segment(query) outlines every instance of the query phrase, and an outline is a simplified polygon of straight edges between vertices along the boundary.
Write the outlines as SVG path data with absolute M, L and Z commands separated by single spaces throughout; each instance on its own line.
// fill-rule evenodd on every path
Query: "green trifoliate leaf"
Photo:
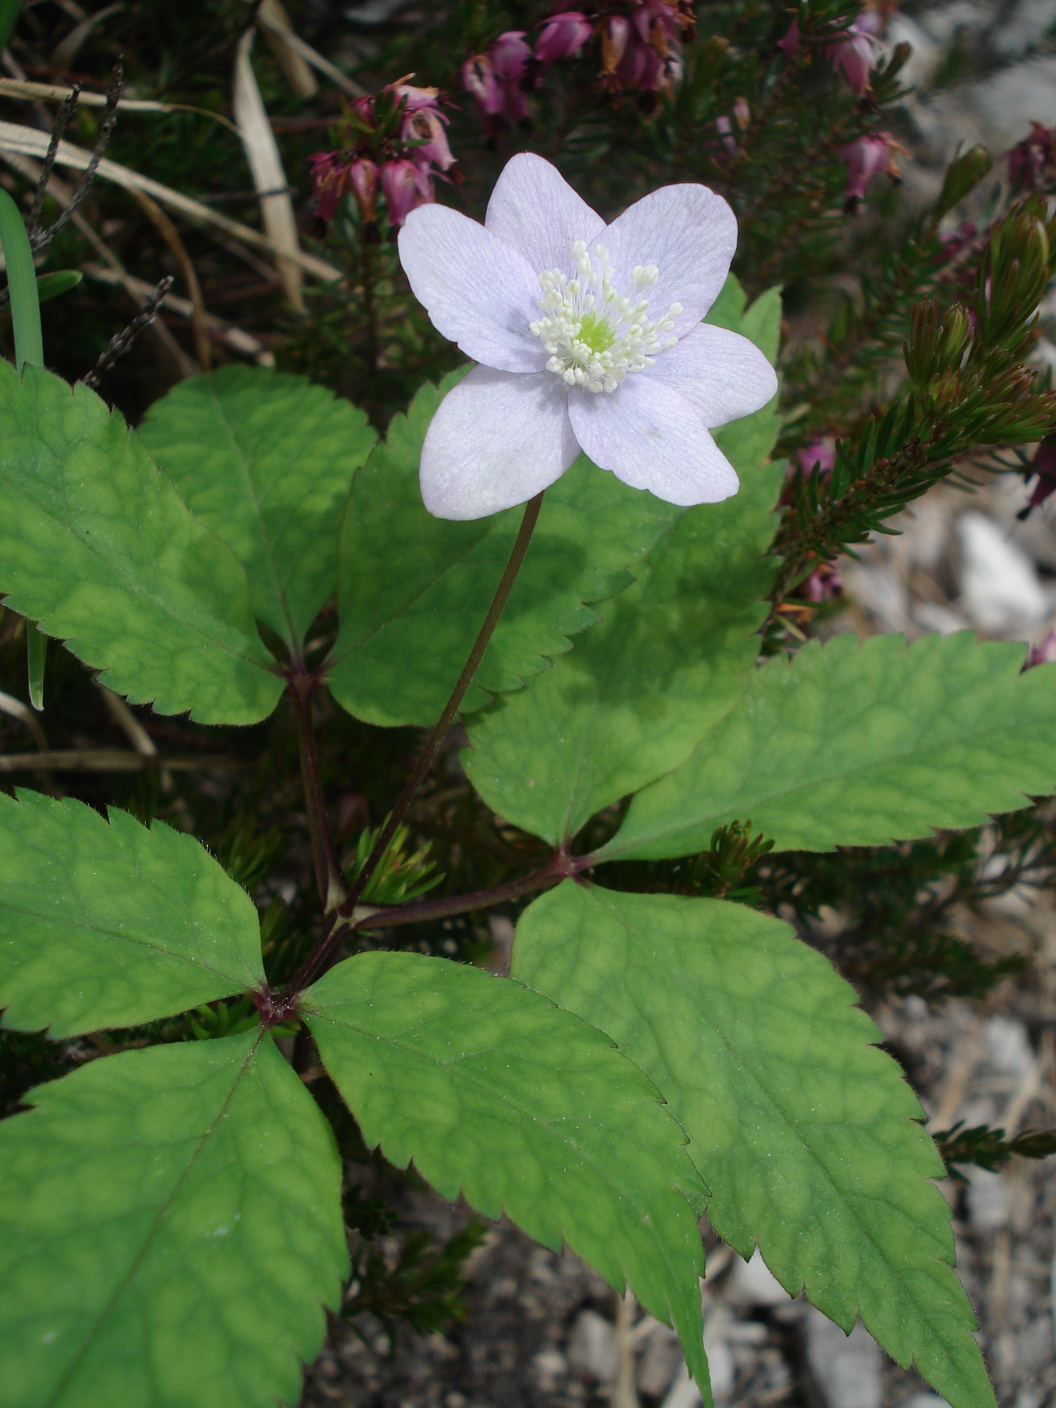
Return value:
M 783 467 L 766 461 L 779 423 L 771 407 L 719 431 L 717 436 L 742 478 L 738 494 L 722 503 L 683 511 L 638 570 L 639 581 L 601 609 L 604 623 L 576 638 L 571 649 L 520 693 L 504 696 L 469 726 L 470 749 L 462 756 L 469 778 L 488 803 L 505 818 L 555 844 L 570 838 L 595 812 L 678 766 L 738 697 L 759 648 L 755 634 L 765 617 L 772 567 L 764 555 L 773 534 L 773 508 L 778 496 Z
M 747 1258 L 756 1245 L 790 1295 L 804 1288 L 811 1301 L 847 1331 L 859 1316 L 876 1339 L 903 1367 L 911 1363 L 956 1408 L 995 1408 L 969 1304 L 951 1268 L 954 1252 L 947 1203 L 929 1179 L 943 1176 L 943 1163 L 919 1121 L 924 1113 L 894 1061 L 875 1047 L 881 1035 L 855 1003 L 855 994 L 821 955 L 795 939 L 788 925 L 729 902 L 603 891 L 568 882 L 535 901 L 518 924 L 513 973 L 609 1033 L 657 1084 L 690 1137 L 689 1151 L 712 1190 L 707 1216 L 717 1232 Z
M 345 960 L 305 994 L 301 1004 L 327 1069 L 360 1124 L 365 1140 L 401 1168 L 411 1162 L 446 1197 L 463 1196 L 490 1218 L 507 1214 L 537 1240 L 556 1250 L 564 1241 L 619 1289 L 627 1282 L 644 1305 L 677 1329 L 698 1384 L 707 1385 L 697 1280 L 704 1264 L 694 1210 L 703 1204 L 703 1187 L 684 1149 L 684 1136 L 663 1108 L 650 1081 L 615 1049 L 608 1037 L 520 985 L 450 961 L 404 953 L 371 953 Z
M 340 630 L 328 683 L 336 699 L 355 716 L 380 725 L 432 724 L 440 713 L 462 669 L 503 572 L 523 514 L 521 507 L 468 523 L 434 519 L 422 506 L 418 477 L 421 446 L 428 424 L 453 378 L 438 387 L 423 386 L 406 415 L 395 418 L 387 437 L 356 477 L 341 537 L 339 576 Z M 517 688 L 568 647 L 569 637 L 596 623 L 597 613 L 587 604 L 609 598 L 632 581 L 624 569 L 643 556 L 678 511 L 649 495 L 629 488 L 581 458 L 547 493 L 525 563 L 463 707 L 467 713 L 485 705 L 493 693 Z
M 0 1000 L 5 1025 L 26 1031 L 49 1027 L 53 1038 L 150 1021 L 263 985 L 258 918 L 251 900 L 194 838 L 158 822 L 149 830 L 127 813 L 111 809 L 108 822 L 85 804 L 21 791 L 18 801 L 0 795 Z
M 230 549 L 196 520 L 122 420 L 93 392 L 29 366 L 21 379 L 8 363 L 0 364 L 0 415 L 5 429 L 0 449 L 0 591 L 13 609 L 39 622 L 45 633 L 59 637 L 113 689 L 164 713 L 190 712 L 193 718 L 206 723 L 252 723 L 270 714 L 283 688 L 256 631 L 245 573 Z
M 684 765 L 637 795 L 617 836 L 600 853 L 606 857 L 660 858 L 689 854 L 706 847 L 715 828 L 734 819 L 751 819 L 756 830 L 776 840 L 778 849 L 828 850 L 838 845 L 875 845 L 927 835 L 932 828 L 960 828 L 983 824 L 987 816 L 1027 806 L 1028 795 L 1050 794 L 1056 786 L 1056 672 L 1045 666 L 1020 674 L 1025 652 L 1020 644 L 978 643 L 969 632 L 926 636 L 907 648 L 901 636 L 877 636 L 860 645 L 850 636 L 838 637 L 823 647 L 810 642 L 791 662 L 775 657 L 754 675 L 743 702 L 705 738 Z
M 232 366 L 181 382 L 150 410 L 138 434 L 198 518 L 230 545 L 247 571 L 254 611 L 293 648 L 299 648 L 315 616 L 336 589 L 338 532 L 354 473 L 364 463 L 377 437 L 363 412 L 303 378 L 242 366 Z
M 0 1377 L 6 1408 L 269 1408 L 299 1398 L 302 1362 L 310 1362 L 324 1340 L 323 1304 L 335 1309 L 347 1263 L 340 1204 L 340 1164 L 331 1131 L 300 1081 L 269 1040 L 252 1032 L 218 1040 L 156 1047 L 97 1060 L 25 1097 L 35 1108 L 0 1124 L 0 1156 L 5 1172 L 0 1199 L 0 1274 L 5 1288 L 0 1320 Z

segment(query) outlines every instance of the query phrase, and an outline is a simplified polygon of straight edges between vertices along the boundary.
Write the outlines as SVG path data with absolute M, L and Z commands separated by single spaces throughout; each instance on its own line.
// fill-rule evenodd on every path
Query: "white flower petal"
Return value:
M 648 490 L 665 501 L 683 506 L 721 501 L 736 492 L 739 481 L 734 470 L 689 402 L 670 386 L 632 374 L 612 394 L 596 394 L 577 389 L 569 393 L 568 412 L 573 431 L 585 453 L 599 466 L 633 487 Z
M 422 497 L 428 511 L 439 518 L 465 520 L 480 518 L 528 500 L 559 478 L 579 452 L 567 413 L 567 387 L 549 371 L 523 376 L 477 366 L 443 399 L 427 431 L 422 452 L 420 474 Z
M 641 198 L 605 229 L 600 238 L 612 261 L 615 287 L 628 290 L 632 268 L 655 263 L 659 271 L 658 281 L 646 290 L 652 320 L 662 316 L 673 302 L 682 303 L 684 311 L 675 321 L 679 337 L 703 317 L 723 287 L 736 246 L 737 228 L 734 213 L 723 198 L 700 184 L 684 184 L 665 186 Z
M 548 354 L 527 326 L 539 316 L 539 287 L 537 274 L 518 251 L 503 243 L 481 225 L 458 212 L 434 203 L 412 210 L 398 236 L 399 256 L 416 298 L 422 303 L 435 327 L 474 360 L 500 370 L 531 373 L 544 367 Z
M 761 351 L 748 338 L 729 330 L 702 323 L 691 330 L 677 345 L 658 354 L 653 366 L 639 373 L 676 391 L 688 401 L 708 428 L 716 427 L 754 412 L 769 402 L 779 389 L 776 373 Z
M 512 157 L 501 172 L 491 195 L 485 218 L 485 227 L 506 244 L 518 250 L 537 273 L 556 268 L 571 274 L 570 252 L 573 243 L 579 239 L 588 244 L 605 228 L 604 222 L 565 181 L 555 167 L 542 158 L 532 154 L 522 153 Z

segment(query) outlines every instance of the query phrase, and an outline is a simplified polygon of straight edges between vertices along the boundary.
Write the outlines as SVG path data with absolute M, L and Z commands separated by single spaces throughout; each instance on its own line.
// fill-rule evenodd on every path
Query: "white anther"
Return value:
M 597 242 L 590 251 L 584 241 L 576 241 L 570 249 L 570 263 L 576 274 L 571 278 L 559 269 L 546 270 L 539 276 L 541 317 L 529 324 L 530 333 L 539 338 L 550 355 L 545 367 L 570 387 L 578 387 L 597 393 L 614 391 L 629 373 L 652 366 L 656 356 L 676 344 L 674 320 L 684 312 L 681 304 L 674 302 L 660 318 L 649 321 L 649 300 L 639 295 L 658 281 L 660 271 L 655 264 L 635 265 L 629 276 L 634 297 L 615 288 L 608 250 Z

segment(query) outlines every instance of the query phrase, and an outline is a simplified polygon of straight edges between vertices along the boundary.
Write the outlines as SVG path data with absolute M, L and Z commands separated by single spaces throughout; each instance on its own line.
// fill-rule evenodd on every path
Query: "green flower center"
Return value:
M 674 302 L 660 318 L 650 319 L 650 301 L 642 294 L 656 283 L 660 272 L 655 264 L 633 266 L 627 279 L 627 292 L 615 287 L 609 256 L 604 246 L 596 242 L 591 253 L 584 241 L 575 241 L 570 252 L 571 277 L 559 268 L 540 273 L 540 318 L 529 323 L 529 331 L 540 339 L 549 355 L 545 366 L 568 386 L 598 393 L 614 391 L 629 374 L 652 366 L 656 357 L 676 343 L 675 326 L 684 308 Z
M 594 313 L 587 313 L 580 322 L 577 334 L 578 340 L 595 354 L 599 354 L 609 349 L 615 342 L 616 336 L 608 321 Z

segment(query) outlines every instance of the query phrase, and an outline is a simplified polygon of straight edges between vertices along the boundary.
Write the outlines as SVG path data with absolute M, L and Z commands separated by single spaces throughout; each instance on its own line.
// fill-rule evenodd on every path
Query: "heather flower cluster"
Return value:
M 554 167 L 538 156 L 520 153 L 507 163 L 489 201 L 484 225 L 436 203 L 412 212 L 399 236 L 399 255 L 412 289 L 438 330 L 478 364 L 444 398 L 427 432 L 419 468 L 425 508 L 442 519 L 476 519 L 526 501 L 553 483 L 582 452 L 624 482 L 680 506 L 718 501 L 736 492 L 738 476 L 709 431 L 763 407 L 777 393 L 776 373 L 747 337 L 701 321 L 723 287 L 737 242 L 736 219 L 725 200 L 701 184 L 671 185 L 645 196 L 608 225 L 568 186 Z
M 347 141 L 341 149 L 317 153 L 310 158 L 316 214 L 325 227 L 334 217 L 345 194 L 353 196 L 364 226 L 376 225 L 378 194 L 384 198 L 391 227 L 398 230 L 412 209 L 435 200 L 433 181 L 437 175 L 444 176 L 455 164 L 446 135 L 447 115 L 440 110 L 438 89 L 415 87 L 402 79 L 383 88 L 378 95 L 356 99 L 346 113 Z
M 526 98 L 555 64 L 578 54 L 589 44 L 596 48 L 599 81 L 610 94 L 670 95 L 682 73 L 682 46 L 695 27 L 691 0 L 613 0 L 589 12 L 561 9 L 541 23 L 533 42 L 523 30 L 502 32 L 487 50 L 467 57 L 462 68 L 463 85 L 475 100 L 483 116 L 488 137 L 494 137 L 506 126 L 527 124 L 530 115 Z

